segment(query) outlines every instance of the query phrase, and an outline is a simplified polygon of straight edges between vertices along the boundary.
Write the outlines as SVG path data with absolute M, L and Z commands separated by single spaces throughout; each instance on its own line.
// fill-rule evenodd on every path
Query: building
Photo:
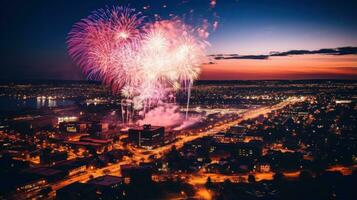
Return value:
M 269 163 L 257 163 L 255 167 L 255 170 L 259 172 L 266 173 L 267 173 L 271 171 L 271 167 Z
M 159 146 L 163 144 L 164 142 L 164 134 L 165 130 L 164 127 L 158 126 L 152 126 L 149 124 L 147 124 L 141 127 L 129 129 L 129 141 L 134 144 L 140 147 L 151 149 Z
M 164 143 L 165 145 L 171 143 L 175 141 L 177 133 L 176 131 L 168 131 L 164 133 Z
M 240 135 L 230 133 L 226 133 L 222 132 L 217 134 L 213 137 L 215 141 L 215 142 L 219 143 L 223 143 L 228 144 L 233 143 L 231 144 L 239 142 L 241 139 Z
M 29 168 L 22 171 L 22 173 L 26 176 L 36 176 L 42 179 L 44 179 L 48 182 L 52 182 L 57 181 L 65 177 L 65 173 L 62 171 L 57 169 L 53 169 L 44 167 L 37 167 L 35 168 Z
M 59 124 L 59 131 L 62 133 L 84 133 L 87 129 L 87 125 L 85 123 L 73 122 L 63 122 Z
M 9 121 L 9 128 L 18 132 L 25 134 L 32 134 L 36 131 L 48 127 L 54 127 L 57 123 L 57 118 L 51 115 L 47 115 L 43 116 L 37 115 L 39 116 L 26 116 L 16 117 Z
M 90 151 L 91 152 L 95 152 L 99 154 L 101 154 L 104 152 L 112 150 L 113 141 L 112 139 L 108 139 L 102 140 L 104 139 L 86 138 L 82 138 L 78 141 L 65 141 L 64 144 L 69 145 L 71 148 L 76 149 L 84 148 Z
M 51 152 L 51 150 L 49 149 L 43 149 L 41 150 L 40 151 L 40 163 L 43 165 L 47 165 L 51 166 L 56 164 L 56 162 L 66 160 L 68 156 L 68 153 L 66 152 Z
M 91 200 L 97 199 L 95 194 L 94 197 L 93 195 L 95 193 L 95 189 L 87 186 L 87 184 L 78 182 L 76 182 L 59 189 L 56 193 L 56 199 L 76 200 L 84 199 Z
M 110 186 L 111 188 L 115 188 L 120 186 L 124 184 L 124 179 L 122 177 L 107 175 L 99 177 L 98 177 L 87 182 L 88 184 L 95 185 L 99 187 L 105 187 Z
M 15 173 L 13 174 L 9 174 L 6 176 L 2 177 L 3 179 L 7 181 L 2 181 L 0 184 L 0 199 L 29 199 L 29 198 L 31 194 L 35 194 L 39 191 L 44 188 L 48 185 L 47 181 L 42 177 L 35 174 L 27 174 Z
M 122 177 L 106 175 L 91 180 L 87 182 L 88 187 L 90 187 L 95 188 L 96 194 L 98 197 L 98 199 L 123 199 L 127 192 L 125 190 L 124 184 L 124 180 Z
M 50 168 L 63 171 L 67 176 L 71 176 L 83 172 L 87 169 L 88 161 L 90 159 L 83 158 L 82 159 L 78 159 L 72 160 L 61 161 L 57 163 L 53 166 Z
M 230 128 L 228 132 L 234 134 L 243 134 L 245 131 L 245 127 L 241 125 L 237 125 L 230 127 Z
M 139 185 L 143 185 L 150 184 L 152 181 L 152 176 L 153 170 L 151 166 L 146 165 L 142 166 L 130 165 L 124 165 L 120 166 L 121 171 L 121 175 L 125 178 L 129 178 L 130 180 L 130 184 Z
M 263 143 L 260 141 L 252 141 L 247 143 L 245 142 L 240 142 L 235 144 L 235 149 L 237 158 L 238 157 L 242 157 L 257 158 L 261 156 L 262 155 Z
M 106 175 L 106 176 L 99 177 L 91 180 L 85 183 L 76 182 L 65 187 L 57 191 L 56 197 L 57 199 L 76 200 L 86 199 L 87 200 L 110 199 L 124 199 L 127 193 L 125 190 L 123 178 L 119 177 Z
M 0 160 L 1 172 L 4 173 L 17 172 L 27 168 L 29 167 L 29 162 L 21 160 L 16 160 L 11 157 L 11 155 L 7 154 L 3 154 L 0 156 Z
M 106 123 L 97 122 L 92 124 L 90 129 L 89 130 L 90 133 L 96 135 L 94 134 L 98 134 L 109 131 L 109 125 L 110 124 Z

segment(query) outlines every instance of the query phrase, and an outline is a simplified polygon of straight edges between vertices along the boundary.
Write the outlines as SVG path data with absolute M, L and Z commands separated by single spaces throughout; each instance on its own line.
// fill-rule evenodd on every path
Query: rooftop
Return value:
M 103 186 L 110 186 L 118 183 L 122 183 L 123 182 L 123 178 L 122 177 L 106 175 L 104 176 L 103 176 L 93 179 L 87 182 L 90 184 L 98 185 Z
M 153 126 L 150 124 L 145 124 L 145 125 L 138 127 L 131 128 L 128 130 L 137 130 L 141 131 L 146 130 L 153 131 L 161 128 L 165 128 L 162 126 Z
M 62 171 L 60 170 L 47 168 L 43 167 L 38 167 L 40 168 L 29 168 L 23 171 L 23 172 L 28 173 L 40 175 L 45 176 L 49 176 L 54 175 L 60 173 L 62 173 Z

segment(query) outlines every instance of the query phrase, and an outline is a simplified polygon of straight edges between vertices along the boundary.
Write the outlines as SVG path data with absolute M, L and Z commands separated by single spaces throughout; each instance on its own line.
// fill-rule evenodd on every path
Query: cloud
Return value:
M 214 58 L 215 60 L 230 59 L 253 59 L 262 60 L 267 59 L 270 57 L 267 55 L 245 55 L 241 56 L 237 55 L 235 56 L 227 55 L 229 56 L 224 55 L 222 56 L 215 56 Z
M 296 55 L 315 54 L 335 55 L 346 55 L 357 54 L 357 47 L 341 47 L 337 48 L 321 49 L 312 51 L 306 50 L 293 50 L 285 52 L 282 52 L 270 54 L 270 56 L 283 56 Z
M 289 50 L 291 51 L 283 52 L 279 52 L 271 54 L 270 56 L 284 56 L 295 55 L 299 55 L 312 54 L 312 52 L 307 50 Z
M 200 121 L 202 117 L 201 115 L 189 115 L 186 119 L 186 116 L 184 112 L 180 112 L 180 110 L 179 106 L 171 104 L 163 104 L 146 113 L 143 119 L 142 119 L 137 122 L 139 125 L 150 124 L 157 126 L 164 126 L 167 128 L 174 130 L 182 130 L 187 128 L 195 124 L 196 123 L 200 122 Z
M 269 57 L 282 56 L 303 55 L 319 54 L 326 55 L 337 55 L 335 56 L 342 55 L 357 55 L 357 47 L 339 47 L 337 48 L 328 48 L 316 50 L 292 50 L 284 52 L 271 52 L 270 54 L 266 55 L 248 55 L 228 54 L 216 54 L 210 55 L 210 57 L 216 60 L 220 60 L 239 59 L 249 59 L 262 60 L 269 59 Z

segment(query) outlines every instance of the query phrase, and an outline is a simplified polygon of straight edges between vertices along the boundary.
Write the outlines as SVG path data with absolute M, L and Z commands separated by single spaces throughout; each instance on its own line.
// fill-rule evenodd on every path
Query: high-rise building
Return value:
M 164 134 L 165 130 L 164 127 L 158 126 L 152 126 L 149 124 L 147 124 L 141 127 L 129 129 L 129 140 L 134 144 L 140 147 L 149 148 L 149 149 L 157 147 L 163 144 L 164 142 Z

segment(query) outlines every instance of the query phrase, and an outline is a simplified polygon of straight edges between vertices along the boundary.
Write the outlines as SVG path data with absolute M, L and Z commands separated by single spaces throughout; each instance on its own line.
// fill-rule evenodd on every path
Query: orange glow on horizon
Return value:
M 204 65 L 200 79 L 205 80 L 243 80 L 282 79 L 323 79 L 328 78 L 335 79 L 357 79 L 357 55 L 345 55 L 341 56 L 327 55 L 299 55 L 295 56 L 291 56 L 271 57 L 265 60 L 244 59 L 236 60 L 218 60 L 214 62 L 216 64 Z

